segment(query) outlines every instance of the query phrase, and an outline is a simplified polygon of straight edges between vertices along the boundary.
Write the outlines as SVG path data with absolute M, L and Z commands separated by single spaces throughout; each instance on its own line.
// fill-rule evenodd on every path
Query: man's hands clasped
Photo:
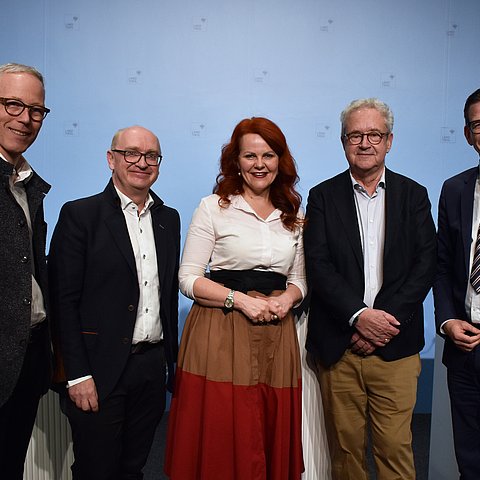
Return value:
M 355 325 L 356 331 L 352 336 L 350 347 L 352 352 L 364 356 L 372 354 L 378 348 L 385 347 L 399 332 L 399 328 L 400 324 L 394 316 L 382 310 L 376 309 L 368 308 L 361 312 Z

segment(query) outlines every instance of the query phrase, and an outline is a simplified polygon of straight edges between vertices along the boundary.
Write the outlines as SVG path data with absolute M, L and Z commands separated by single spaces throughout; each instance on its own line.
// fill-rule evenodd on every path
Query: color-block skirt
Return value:
M 201 306 L 195 303 L 187 318 L 181 341 L 176 377 L 176 387 L 171 406 L 165 464 L 165 472 L 173 480 L 299 480 L 304 469 L 301 440 L 301 367 L 297 336 L 292 313 L 277 324 L 261 325 L 252 324 L 241 312 Z M 258 295 L 257 291 L 248 293 Z

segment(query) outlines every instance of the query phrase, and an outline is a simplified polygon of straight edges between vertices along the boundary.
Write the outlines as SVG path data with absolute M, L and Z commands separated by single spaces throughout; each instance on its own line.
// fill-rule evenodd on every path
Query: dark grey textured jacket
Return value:
M 23 211 L 14 198 L 9 187 L 9 177 L 13 171 L 13 165 L 0 158 L 0 407 L 4 404 L 11 395 L 19 377 L 29 339 L 31 318 L 32 275 L 32 261 L 35 267 L 35 277 L 41 288 L 47 309 L 47 277 L 45 247 L 47 226 L 44 219 L 43 200 L 50 187 L 44 180 L 35 173 L 25 185 L 28 201 L 33 232 L 33 259 L 31 255 L 28 226 Z M 42 383 L 44 391 L 48 389 L 51 371 L 50 339 L 47 333 L 44 338 L 45 350 L 45 358 L 44 378 L 39 379 Z

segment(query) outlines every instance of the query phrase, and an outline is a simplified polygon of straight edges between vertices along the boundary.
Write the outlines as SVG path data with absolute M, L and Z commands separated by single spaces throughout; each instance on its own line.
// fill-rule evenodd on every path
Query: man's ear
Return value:
M 466 124 L 464 127 L 464 135 L 469 145 L 473 145 L 473 135 L 470 129 Z
M 107 160 L 109 167 L 112 171 L 113 173 L 114 169 L 114 156 L 112 151 L 110 150 L 108 150 L 107 153 Z

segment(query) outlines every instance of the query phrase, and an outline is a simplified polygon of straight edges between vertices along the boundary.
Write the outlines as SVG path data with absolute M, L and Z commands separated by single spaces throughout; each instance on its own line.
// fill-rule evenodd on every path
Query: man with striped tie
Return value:
M 437 276 L 434 286 L 435 314 L 438 333 L 446 338 L 442 361 L 447 366 L 447 378 L 451 404 L 455 451 L 461 480 L 478 480 L 480 476 L 480 350 L 480 260 L 480 188 L 479 167 L 475 166 L 445 181 L 440 195 L 438 218 L 438 253 Z M 464 132 L 467 141 L 480 155 L 480 88 L 467 98 L 464 109 L 465 124 Z

